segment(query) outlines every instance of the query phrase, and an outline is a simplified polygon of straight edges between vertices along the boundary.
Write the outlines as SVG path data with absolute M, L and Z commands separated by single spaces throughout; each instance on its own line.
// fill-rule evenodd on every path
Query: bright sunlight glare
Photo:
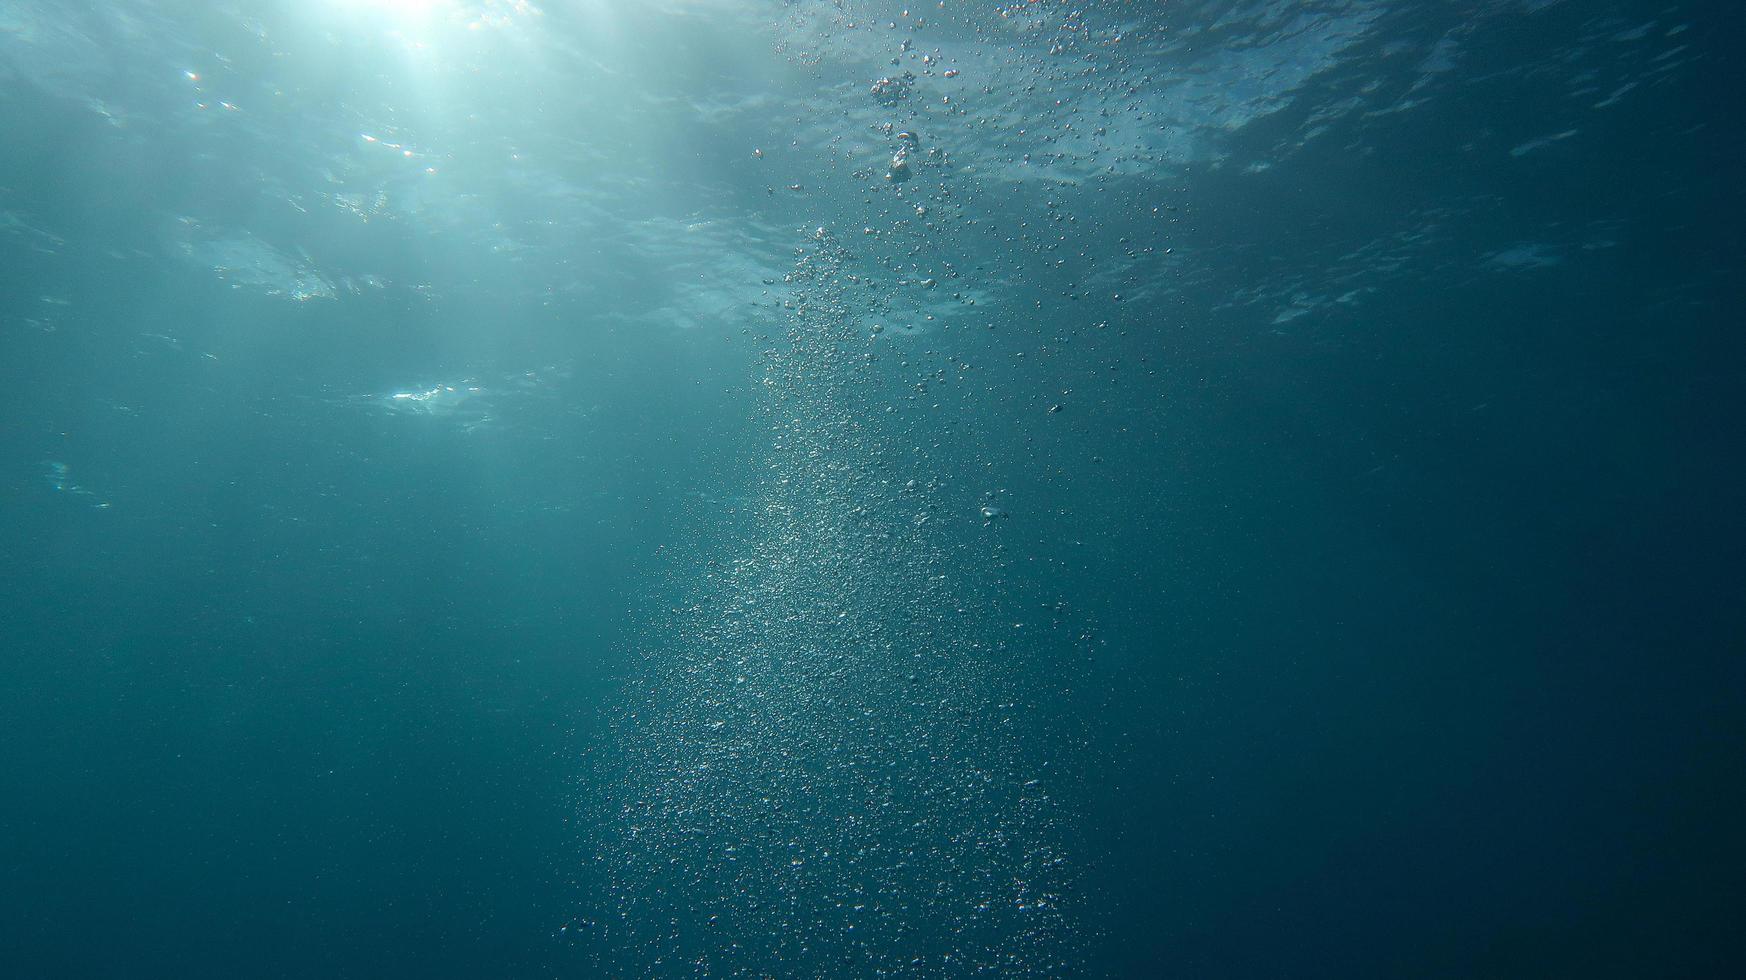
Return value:
M 444 15 L 453 16 L 461 11 L 457 0 L 326 0 L 329 6 L 341 12 L 356 15 L 361 15 L 402 27 L 410 27 L 426 24 Z
M 414 18 L 422 18 L 440 7 L 447 6 L 446 0 L 349 0 L 347 5 L 357 8 L 374 9 L 398 16 Z
M 506 26 L 521 18 L 536 17 L 542 12 L 529 0 L 326 0 L 326 6 L 331 10 L 401 29 L 429 27 L 442 22 L 475 30 L 481 27 Z

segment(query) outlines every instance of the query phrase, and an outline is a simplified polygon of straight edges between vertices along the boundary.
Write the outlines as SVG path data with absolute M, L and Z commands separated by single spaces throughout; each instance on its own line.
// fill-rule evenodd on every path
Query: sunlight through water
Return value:
M 656 980 L 1151 980 L 1162 977 L 1746 976 L 1739 907 L 1746 730 L 1746 452 L 1743 183 L 1726 166 L 1746 114 L 1725 111 L 1736 55 L 1692 0 L 0 0 L 0 832 L 2 977 L 602 977 Z

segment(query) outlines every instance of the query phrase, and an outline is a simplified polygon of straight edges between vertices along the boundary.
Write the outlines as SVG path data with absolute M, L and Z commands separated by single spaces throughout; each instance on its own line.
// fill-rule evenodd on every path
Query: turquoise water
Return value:
M 1746 671 L 1742 430 L 1738 25 L 1716 4 L 1561 0 L 873 4 L 844 0 L 375 0 L 6 2 L 0 3 L 0 975 L 26 977 L 1699 977 L 1739 970 Z

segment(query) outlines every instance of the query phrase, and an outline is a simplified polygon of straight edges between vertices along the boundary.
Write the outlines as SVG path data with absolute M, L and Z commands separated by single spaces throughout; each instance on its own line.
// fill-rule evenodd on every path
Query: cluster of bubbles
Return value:
M 650 638 L 645 677 L 617 725 L 617 751 L 598 803 L 594 849 L 609 890 L 600 913 L 583 924 L 607 973 L 661 976 L 1070 976 L 1079 951 L 1065 819 L 1051 792 L 1054 774 L 1035 743 L 989 586 L 959 575 L 965 561 L 937 533 L 928 483 L 906 478 L 910 462 L 877 404 L 851 253 L 821 228 L 802 249 L 785 284 L 792 293 L 783 336 L 771 340 L 759 412 L 770 433 L 748 536 L 689 588 Z
M 870 93 L 878 103 L 887 107 L 894 107 L 907 98 L 916 77 L 913 72 L 905 72 L 899 75 L 879 78 L 871 86 Z

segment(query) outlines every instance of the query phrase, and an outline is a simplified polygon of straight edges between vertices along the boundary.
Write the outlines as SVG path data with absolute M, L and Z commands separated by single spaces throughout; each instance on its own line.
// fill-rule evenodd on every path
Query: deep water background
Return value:
M 872 4 L 435 4 L 433 13 L 318 4 L 20 3 L 0 5 L 0 956 L 0 974 L 34 977 L 714 975 L 625 940 L 597 860 L 613 762 L 647 742 L 625 707 L 699 627 L 697 584 L 758 540 L 771 446 L 767 370 L 820 335 L 788 275 L 827 239 L 856 277 L 829 328 L 854 336 L 856 402 L 895 488 L 917 479 L 924 527 L 930 574 L 965 583 L 1027 731 L 1000 779 L 1048 770 L 1073 879 L 1071 971 L 1024 959 L 1006 972 L 1123 977 L 1726 976 L 1741 969 L 1746 741 L 1741 274 L 1737 25 L 1717 5 L 1540 0 L 1476 3 L 953 5 L 927 24 Z M 913 181 L 884 178 L 905 127 L 921 135 Z M 912 69 L 915 93 L 886 107 L 868 85 Z

